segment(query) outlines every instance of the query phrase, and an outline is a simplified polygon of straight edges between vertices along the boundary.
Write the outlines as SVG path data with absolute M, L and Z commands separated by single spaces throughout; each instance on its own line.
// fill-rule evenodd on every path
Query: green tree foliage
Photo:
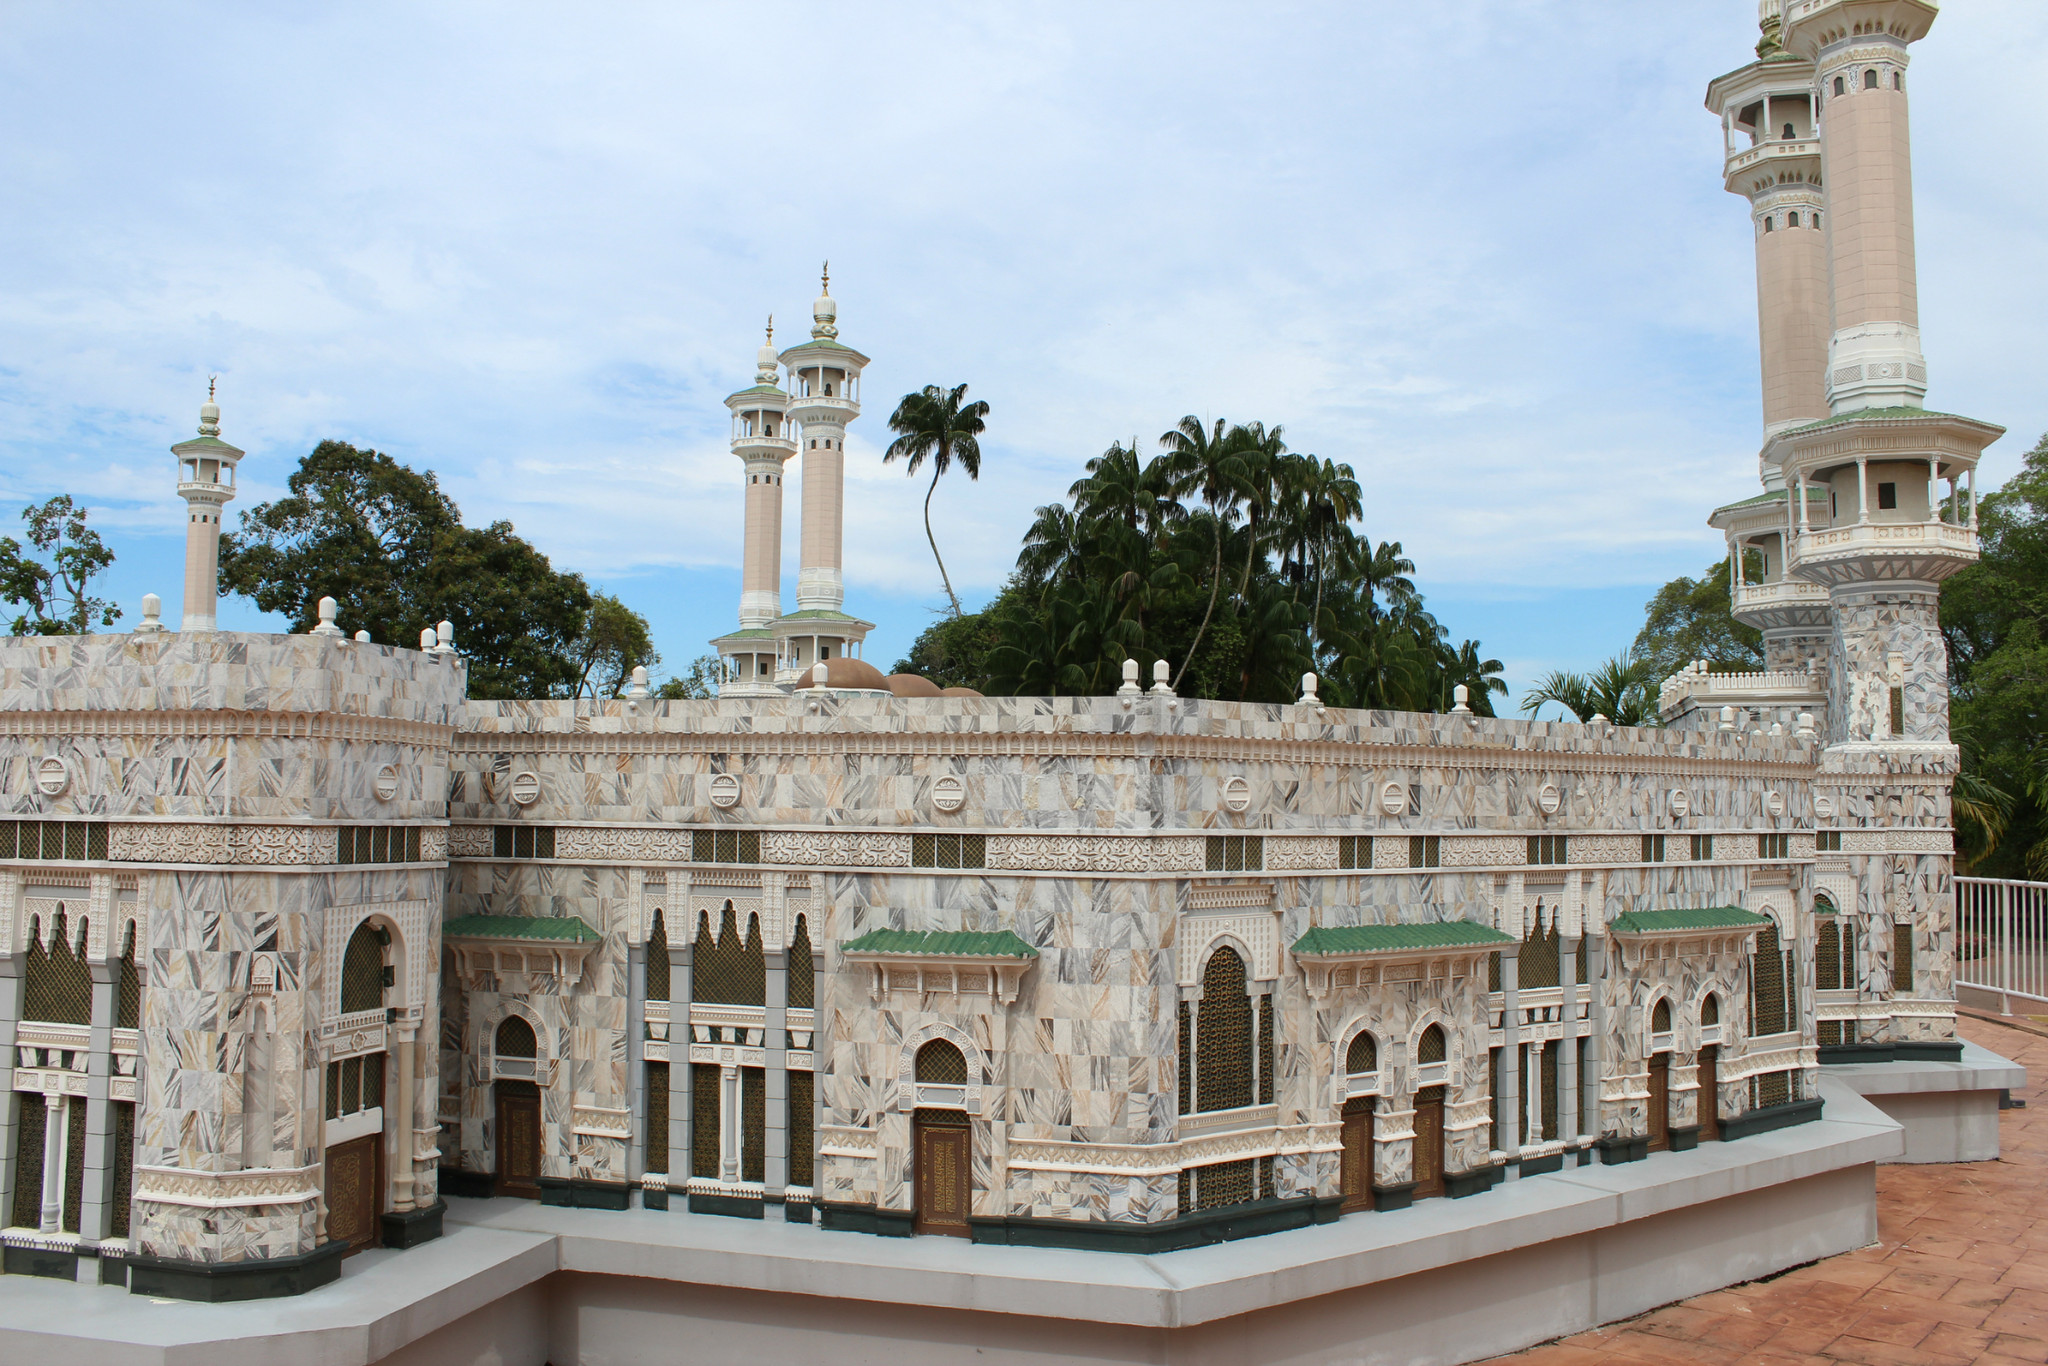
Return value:
M 321 596 L 333 596 L 339 604 L 339 623 L 346 631 L 367 630 L 378 643 L 412 645 L 424 627 L 449 619 L 469 668 L 469 694 L 479 698 L 570 696 L 588 672 L 580 659 L 593 596 L 580 576 L 555 572 L 546 556 L 515 534 L 509 521 L 468 528 L 431 472 L 416 472 L 385 454 L 325 440 L 308 455 L 288 480 L 288 496 L 243 512 L 239 530 L 221 538 L 222 586 L 290 619 L 295 631 L 312 628 Z
M 1535 715 L 1544 704 L 1557 704 L 1583 723 L 1599 715 L 1622 726 L 1653 726 L 1658 724 L 1657 691 L 1664 676 L 1655 664 L 1643 655 L 1629 654 L 1610 659 L 1588 674 L 1554 671 L 1538 681 L 1522 700 L 1522 711 Z
M 89 634 L 93 625 L 112 626 L 121 616 L 120 609 L 90 593 L 91 582 L 111 567 L 116 556 L 86 524 L 87 512 L 68 495 L 59 495 L 38 506 L 24 508 L 22 515 L 28 526 L 29 549 L 11 537 L 0 537 L 0 599 L 20 610 L 10 625 L 15 636 Z
M 684 674 L 669 678 L 654 692 L 657 697 L 670 700 L 703 700 L 715 697 L 722 670 L 721 658 L 715 653 L 706 653 L 693 660 Z
M 1955 799 L 1959 850 L 1977 875 L 2048 878 L 2048 435 L 2024 456 L 2021 471 L 2001 488 L 1983 497 L 1979 512 L 1982 559 L 1943 584 L 1940 612 L 1948 649 L 1952 698 L 1951 731 L 1964 756 Z
M 573 646 L 573 656 L 580 670 L 575 686 L 576 695 L 617 697 L 624 691 L 636 666 L 652 669 L 661 659 L 653 648 L 648 620 L 609 594 L 593 593 L 584 626 Z
M 952 589 L 930 525 L 930 507 L 938 480 L 956 460 L 972 481 L 978 479 L 980 460 L 978 437 L 984 432 L 989 406 L 985 401 L 962 403 L 968 386 L 963 383 L 948 390 L 932 384 L 903 398 L 889 420 L 890 429 L 899 434 L 883 454 L 884 464 L 903 457 L 907 475 L 914 476 L 928 456 L 934 473 L 924 501 L 925 528 L 955 618 L 962 615 L 958 598 Z
M 1698 579 L 1680 577 L 1662 586 L 1647 606 L 1645 624 L 1633 643 L 1633 657 L 1647 664 L 1653 688 L 1691 662 L 1705 658 L 1711 667 L 1737 672 L 1762 670 L 1765 660 L 1762 633 L 1732 617 L 1729 559 L 1724 558 Z M 1763 577 L 1762 559 L 1750 551 L 1745 561 L 1745 574 L 1753 582 Z
M 1448 711 L 1456 684 L 1468 687 L 1472 710 L 1491 716 L 1493 698 L 1505 693 L 1499 661 L 1485 658 L 1477 642 L 1454 643 L 1423 606 L 1398 542 L 1372 543 L 1357 532 L 1360 491 L 1351 467 L 1286 450 L 1281 428 L 1186 417 L 1160 438 L 1161 453 L 1146 459 L 1136 442 L 1114 444 L 1088 465 L 1063 502 L 1040 508 L 1025 535 L 1014 574 L 984 611 L 936 623 L 922 634 L 897 669 L 993 694 L 1102 695 L 1117 689 L 1124 658 L 1136 658 L 1148 685 L 1154 661 L 1168 660 L 1181 695 L 1270 702 L 1295 700 L 1305 671 L 1319 674 L 1323 699 L 1337 706 Z

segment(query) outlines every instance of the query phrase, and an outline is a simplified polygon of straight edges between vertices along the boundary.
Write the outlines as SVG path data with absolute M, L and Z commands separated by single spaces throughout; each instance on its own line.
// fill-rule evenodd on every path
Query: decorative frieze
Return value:
M 254 824 L 217 822 L 113 822 L 108 827 L 109 859 L 116 862 L 164 864 L 251 866 L 333 865 L 338 861 L 338 830 L 334 826 Z M 450 846 L 448 831 L 436 826 L 421 827 L 421 862 L 439 862 L 447 857 Z M 489 853 L 489 827 L 457 827 L 466 833 L 481 829 L 485 854 Z
M 886 834 L 840 831 L 779 831 L 762 833 L 762 858 L 769 863 L 833 867 L 909 867 L 911 862 L 912 842 L 909 834 Z
M 1444 836 L 1441 847 L 1441 864 L 1446 867 L 1475 867 L 1518 866 L 1527 863 L 1527 840 L 1521 837 L 1473 836 Z
M 629 1141 L 632 1133 L 632 1113 L 630 1109 L 601 1107 L 577 1104 L 572 1106 L 571 1130 L 574 1134 Z
M 1338 862 L 1338 840 L 1333 836 L 1287 837 L 1267 836 L 1263 842 L 1263 862 L 1266 871 L 1319 870 L 1335 870 Z
M 222 1172 L 210 1172 L 171 1167 L 137 1166 L 134 1170 L 134 1195 L 137 1200 L 175 1206 L 214 1209 L 308 1203 L 320 1197 L 321 1167 L 317 1164 L 296 1168 L 264 1168 Z
M 599 862 L 670 863 L 690 862 L 692 856 L 691 831 L 648 827 L 593 827 L 557 826 L 556 831 L 556 857 L 560 859 Z M 479 857 L 490 857 L 487 840 L 486 847 Z M 490 827 L 477 827 L 488 833 Z
M 400 744 L 431 749 L 444 748 L 456 734 L 455 727 L 394 718 L 336 713 L 219 709 L 190 710 L 108 709 L 0 713 L 0 737 L 119 740 L 128 738 L 199 739 L 335 740 L 376 744 Z

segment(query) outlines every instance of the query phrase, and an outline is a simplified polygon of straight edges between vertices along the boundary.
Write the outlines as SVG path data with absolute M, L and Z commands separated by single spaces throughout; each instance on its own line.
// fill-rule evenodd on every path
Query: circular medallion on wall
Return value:
M 391 801 L 397 796 L 399 788 L 399 772 L 396 765 L 386 764 L 377 771 L 374 787 L 375 794 L 380 801 Z
M 1223 804 L 1231 811 L 1241 813 L 1247 809 L 1251 801 L 1251 789 L 1246 779 L 1241 776 L 1233 776 L 1224 783 L 1222 789 Z
M 1766 793 L 1764 803 L 1767 814 L 1774 818 L 1781 817 L 1784 813 L 1786 806 L 1785 798 L 1781 792 L 1773 790 Z
M 540 782 L 536 773 L 523 771 L 513 775 L 509 788 L 511 800 L 522 807 L 533 805 L 538 800 L 541 794 Z
M 1668 797 L 1669 811 L 1672 816 L 1681 818 L 1687 815 L 1690 809 L 1690 803 L 1688 794 L 1684 789 L 1676 788 L 1670 790 Z
M 932 802 L 935 808 L 942 812 L 956 812 L 964 805 L 965 797 L 964 783 L 957 776 L 945 775 L 936 780 L 932 788 Z
M 1815 815 L 1822 819 L 1831 819 L 1835 813 L 1835 803 L 1831 797 L 1823 794 L 1815 796 L 1813 800 L 1813 807 Z
M 1404 785 L 1391 781 L 1384 784 L 1380 792 L 1380 806 L 1384 813 L 1390 816 L 1400 816 L 1406 811 L 1408 803 L 1407 789 Z
M 1554 783 L 1544 783 L 1538 794 L 1538 804 L 1545 815 L 1556 815 L 1562 803 L 1561 793 Z
M 51 755 L 41 760 L 36 768 L 36 783 L 39 791 L 46 796 L 54 797 L 65 791 L 71 781 L 68 767 L 63 759 Z
M 737 777 L 728 773 L 715 775 L 710 783 L 710 800 L 716 806 L 722 809 L 728 809 L 737 805 L 741 794 L 740 784 Z

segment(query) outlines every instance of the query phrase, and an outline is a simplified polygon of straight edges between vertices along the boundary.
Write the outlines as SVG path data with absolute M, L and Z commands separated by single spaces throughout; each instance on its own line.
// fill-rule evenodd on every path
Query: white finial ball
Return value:
M 143 596 L 142 603 L 144 617 L 152 617 L 159 616 L 161 612 L 161 600 L 159 596 L 153 593 L 147 593 Z
M 319 601 L 317 607 L 319 620 L 323 623 L 332 623 L 336 618 L 338 611 L 338 603 L 332 596 L 323 596 Z
M 362 643 L 366 644 L 371 643 L 371 634 L 366 630 L 358 630 L 354 636 L 354 640 L 358 643 Z
M 428 652 L 434 651 L 437 643 L 436 632 L 432 627 L 422 629 L 420 636 L 420 650 Z
M 455 634 L 452 622 L 444 620 L 438 624 L 437 631 L 439 649 L 443 652 L 452 652 L 454 648 Z

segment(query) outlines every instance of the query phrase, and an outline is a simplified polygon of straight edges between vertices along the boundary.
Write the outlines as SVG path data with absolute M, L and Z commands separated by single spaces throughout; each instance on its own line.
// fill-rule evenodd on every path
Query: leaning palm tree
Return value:
M 900 457 L 907 459 L 906 474 L 914 477 L 927 456 L 931 457 L 934 471 L 924 504 L 924 519 L 928 536 L 955 619 L 962 615 L 959 599 L 952 589 L 930 526 L 930 504 L 938 480 L 956 459 L 971 479 L 978 479 L 980 460 L 978 438 L 984 431 L 989 405 L 984 401 L 962 404 L 968 387 L 965 383 L 947 390 L 933 384 L 903 398 L 889 420 L 889 429 L 898 434 L 882 456 L 886 464 Z

